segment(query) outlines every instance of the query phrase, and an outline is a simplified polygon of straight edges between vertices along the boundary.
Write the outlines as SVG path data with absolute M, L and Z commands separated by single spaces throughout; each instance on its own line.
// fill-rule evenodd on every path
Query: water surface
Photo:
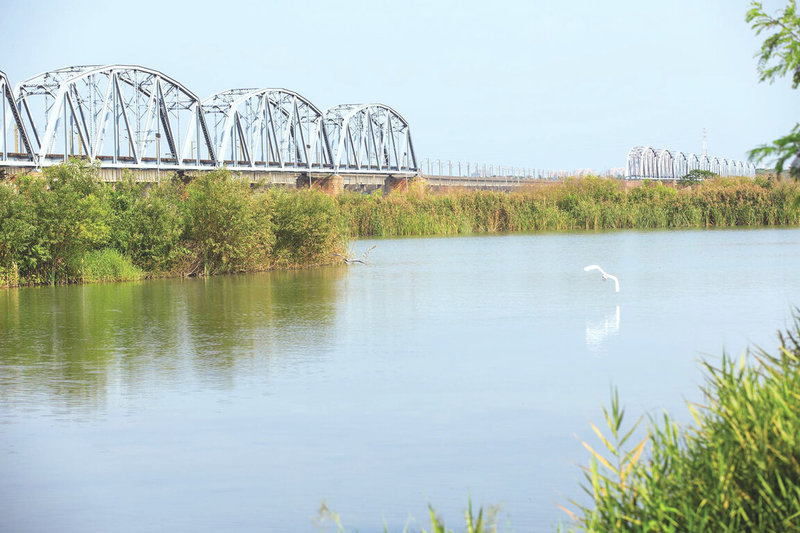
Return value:
M 355 255 L 377 243 L 366 264 L 297 272 L 0 291 L 0 531 L 316 531 L 313 521 L 322 500 L 341 515 L 346 526 L 363 532 L 401 529 L 410 514 L 424 522 L 429 502 L 457 530 L 468 496 L 477 504 L 501 504 L 501 515 L 513 531 L 546 531 L 565 516 L 554 504 L 581 497 L 579 464 L 588 460 L 579 438 L 593 442 L 588 420 L 600 421 L 611 385 L 617 386 L 631 418 L 666 410 L 688 423 L 684 399 L 699 399 L 700 357 L 716 360 L 724 349 L 738 355 L 751 343 L 775 347 L 775 331 L 789 322 L 793 305 L 800 303 L 800 229 L 712 231 L 579 233 L 366 241 L 353 244 Z M 582 268 L 595 262 L 620 278 L 621 292 Z

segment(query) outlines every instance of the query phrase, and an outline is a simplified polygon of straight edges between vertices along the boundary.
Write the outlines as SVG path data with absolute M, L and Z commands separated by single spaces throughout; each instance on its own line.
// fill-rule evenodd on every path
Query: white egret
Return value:
M 596 265 L 590 265 L 585 267 L 584 266 L 584 271 L 598 270 L 602 275 L 602 280 L 610 279 L 614 280 L 616 292 L 619 292 L 619 282 L 616 276 L 606 273 L 600 266 Z

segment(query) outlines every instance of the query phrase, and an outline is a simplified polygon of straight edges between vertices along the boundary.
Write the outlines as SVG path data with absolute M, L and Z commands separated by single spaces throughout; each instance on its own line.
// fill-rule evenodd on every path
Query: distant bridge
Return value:
M 5 74 L 0 71 L 0 116 L 3 126 L 0 141 L 0 167 L 39 168 L 61 163 L 72 157 L 101 162 L 103 169 L 186 171 L 208 170 L 224 166 L 233 170 L 266 173 L 385 176 L 407 177 L 417 175 L 419 170 L 408 123 L 397 111 L 383 104 L 338 105 L 324 112 L 296 92 L 278 88 L 226 90 L 202 100 L 179 82 L 158 71 L 140 66 L 120 65 L 71 66 L 46 72 L 21 82 L 13 91 Z
M 756 166 L 750 162 L 737 161 L 705 155 L 699 155 L 664 149 L 656 149 L 645 146 L 636 146 L 630 149 L 627 159 L 626 178 L 631 179 L 679 179 L 687 175 L 692 170 L 710 171 L 721 176 L 737 176 L 756 177 Z

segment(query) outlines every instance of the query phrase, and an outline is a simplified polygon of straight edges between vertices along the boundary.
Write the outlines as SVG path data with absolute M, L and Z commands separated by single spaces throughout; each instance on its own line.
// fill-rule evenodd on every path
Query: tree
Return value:
M 698 183 L 706 179 L 710 179 L 718 176 L 719 175 L 709 170 L 693 169 L 680 179 L 680 183 L 684 185 L 694 183 Z
M 751 24 L 751 28 L 759 35 L 763 32 L 769 33 L 760 50 L 756 55 L 758 59 L 758 70 L 761 81 L 773 82 L 777 79 L 789 75 L 792 80 L 792 88 L 797 89 L 800 84 L 800 17 L 797 13 L 796 0 L 788 0 L 786 7 L 774 17 L 765 13 L 761 2 L 752 1 L 745 20 Z M 783 171 L 785 162 L 793 157 L 789 170 L 793 177 L 800 180 L 800 124 L 798 122 L 788 135 L 775 140 L 772 144 L 762 145 L 749 152 L 749 160 L 758 163 L 769 158 L 776 158 L 775 167 L 779 175 Z

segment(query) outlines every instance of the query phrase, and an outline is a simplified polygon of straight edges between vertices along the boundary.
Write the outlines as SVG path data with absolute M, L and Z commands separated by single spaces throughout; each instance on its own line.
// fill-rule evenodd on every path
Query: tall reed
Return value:
M 605 449 L 599 452 L 588 446 L 592 460 L 586 470 L 586 490 L 594 501 L 592 506 L 579 506 L 574 516 L 580 529 L 587 531 L 649 531 L 658 532 L 699 531 L 748 532 L 800 531 L 800 315 L 795 315 L 794 326 L 779 335 L 780 346 L 774 355 L 758 348 L 737 361 L 725 355 L 718 366 L 705 362 L 706 378 L 703 403 L 688 405 L 696 425 L 684 429 L 665 415 L 660 419 L 650 419 L 644 439 L 635 446 L 627 447 L 626 442 L 636 425 L 622 435 L 624 412 L 614 394 L 610 411 L 604 410 L 609 438 L 593 426 Z
M 536 184 L 509 193 L 476 190 L 414 191 L 406 194 L 394 193 L 387 196 L 374 195 L 344 194 L 338 198 L 339 205 L 347 221 L 350 235 L 359 237 L 380 236 L 452 235 L 477 232 L 550 231 L 573 230 L 686 228 L 779 225 L 798 224 L 800 216 L 792 201 L 800 195 L 800 184 L 748 179 L 716 179 L 689 186 L 672 187 L 661 183 L 643 183 L 633 187 L 623 181 L 590 177 L 561 182 Z
M 464 514 L 464 533 L 498 533 L 498 522 L 497 517 L 500 506 L 489 506 L 484 513 L 483 507 L 479 508 L 477 516 L 474 514 L 471 499 L 468 499 L 468 504 Z M 321 530 L 326 531 L 331 524 L 337 533 L 347 533 L 348 529 L 344 525 L 339 515 L 329 508 L 323 500 L 315 523 Z M 414 531 L 421 533 L 453 533 L 452 529 L 446 528 L 444 521 L 436 513 L 433 507 L 429 505 L 430 530 L 420 525 L 418 530 L 413 528 L 413 521 L 411 517 L 400 533 L 410 533 Z M 389 533 L 388 527 L 384 525 L 384 533 Z

